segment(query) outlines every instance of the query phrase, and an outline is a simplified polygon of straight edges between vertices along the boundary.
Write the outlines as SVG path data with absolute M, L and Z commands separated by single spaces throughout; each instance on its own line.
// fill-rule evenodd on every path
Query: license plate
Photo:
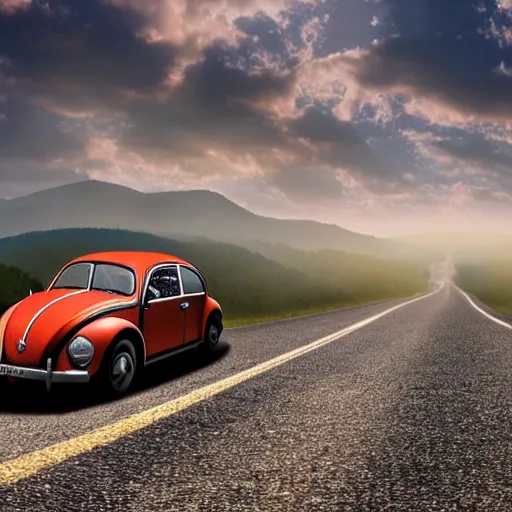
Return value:
M 12 367 L 0 366 L 0 375 L 6 375 L 16 377 L 24 377 L 28 375 L 29 375 L 29 371 L 25 370 L 26 369 Z

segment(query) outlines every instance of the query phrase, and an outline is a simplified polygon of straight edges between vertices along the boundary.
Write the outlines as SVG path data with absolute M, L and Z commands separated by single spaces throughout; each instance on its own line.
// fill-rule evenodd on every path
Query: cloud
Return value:
M 450 169 L 473 175 L 478 175 L 489 178 L 499 176 L 512 178 L 512 144 L 503 140 L 496 140 L 477 132 L 472 133 L 462 130 L 458 130 L 448 135 L 430 128 L 423 131 L 412 130 L 405 133 L 423 155 Z
M 157 159 L 170 165 L 176 164 L 191 173 L 198 172 L 213 174 L 217 172 L 232 173 L 234 177 L 258 176 L 287 195 L 311 187 L 311 196 L 322 189 L 329 196 L 342 190 L 339 174 L 350 169 L 352 175 L 361 185 L 385 193 L 393 193 L 409 187 L 409 182 L 402 177 L 399 170 L 392 169 L 374 155 L 366 142 L 352 123 L 339 120 L 331 113 L 312 106 L 294 116 L 278 117 L 264 108 L 274 97 L 288 94 L 294 83 L 294 71 L 281 75 L 250 73 L 241 69 L 227 68 L 223 60 L 218 58 L 218 50 L 207 53 L 205 61 L 192 67 L 186 72 L 184 82 L 162 103 L 150 101 L 134 103 L 129 110 L 131 125 L 120 141 L 122 146 L 143 156 L 145 160 Z
M 24 9 L 30 6 L 32 0 L 0 0 L 0 10 L 7 12 L 13 12 L 19 9 Z
M 320 161 L 336 168 L 350 169 L 354 177 L 369 188 L 380 188 L 381 192 L 396 190 L 397 186 L 407 186 L 406 182 L 402 180 L 398 169 L 392 169 L 387 166 L 384 159 L 377 159 L 367 143 L 352 123 L 338 119 L 330 111 L 323 111 L 317 108 L 308 108 L 297 118 L 288 123 L 289 130 L 296 137 L 309 141 L 315 149 Z
M 464 136 L 466 137 L 452 138 L 446 138 L 433 142 L 432 146 L 441 152 L 457 161 L 462 162 L 470 166 L 476 167 L 481 169 L 482 173 L 496 172 L 510 174 L 512 177 L 512 146 L 508 145 L 498 144 L 479 135 Z
M 275 172 L 269 174 L 266 181 L 271 187 L 275 187 L 287 198 L 292 201 L 304 204 L 313 203 L 320 201 L 332 201 L 340 203 L 343 198 L 344 187 L 338 173 L 328 166 L 321 166 L 317 165 L 308 167 L 304 167 L 300 165 L 291 165 L 277 168 Z
M 183 80 L 162 99 L 147 98 L 125 104 L 125 111 L 130 123 L 121 140 L 121 144 L 135 151 L 147 153 L 153 151 L 164 158 L 207 154 L 211 149 L 246 152 L 258 151 L 273 144 L 283 145 L 284 141 L 278 123 L 266 109 L 273 99 L 288 95 L 294 83 L 294 70 L 283 73 L 268 71 L 251 72 L 229 64 L 230 48 L 219 45 L 206 50 L 203 60 L 186 68 Z
M 194 3 L 153 0 L 143 4 L 122 0 L 112 2 L 61 0 L 42 8 L 35 3 L 24 9 L 0 13 L 0 28 L 9 41 L 2 53 L 4 82 L 23 91 L 27 99 L 25 116 L 9 117 L 4 125 L 8 131 L 26 119 L 45 119 L 40 122 L 31 122 L 34 145 L 32 153 L 20 144 L 14 145 L 28 159 L 45 154 L 57 157 L 71 150 L 86 155 L 75 165 L 94 176 L 98 174 L 127 175 L 143 172 L 156 178 L 159 167 L 185 183 L 188 176 L 218 178 L 222 176 L 258 176 L 272 187 L 291 185 L 287 176 L 302 176 L 304 182 L 337 184 L 339 175 L 352 166 L 362 181 L 385 190 L 384 180 L 386 172 L 355 128 L 331 115 L 318 116 L 311 107 L 302 113 L 295 103 L 301 88 L 300 67 L 302 58 L 295 45 L 302 41 L 305 49 L 318 38 L 323 25 L 317 17 L 308 17 L 294 24 L 298 38 L 292 43 L 294 30 L 287 25 L 294 7 L 301 7 L 311 14 L 316 2 L 294 1 L 260 3 L 208 0 Z M 182 34 L 170 29 L 170 24 L 185 20 Z M 222 25 L 230 26 L 236 37 L 229 31 L 216 30 Z
M 197 59 L 203 50 L 220 40 L 230 44 L 236 44 L 250 35 L 262 39 L 269 49 L 275 50 L 273 43 L 280 45 L 279 33 L 287 27 L 290 14 L 296 10 L 312 8 L 323 2 L 318 0 L 153 0 L 142 2 L 138 0 L 111 0 L 116 6 L 129 7 L 143 13 L 148 21 L 148 29 L 145 31 L 155 38 L 170 42 L 186 50 L 184 54 L 187 64 Z M 261 31 L 271 26 L 274 33 Z
M 462 40 L 447 42 L 441 38 L 435 42 L 431 40 L 391 38 L 380 42 L 368 49 L 355 52 L 347 52 L 341 59 L 348 67 L 359 87 L 365 90 L 382 91 L 395 95 L 402 95 L 412 105 L 408 112 L 442 123 L 452 115 L 452 119 L 459 117 L 461 121 L 468 122 L 477 119 L 484 121 L 505 121 L 512 118 L 512 77 L 504 73 L 495 73 L 492 56 L 480 46 L 481 57 L 475 58 L 467 42 Z
M 22 160 L 15 158 L 9 158 L 3 157 L 0 160 L 0 177 L 2 198 L 9 198 L 27 194 L 42 189 L 61 185 L 64 183 L 79 182 L 88 179 L 87 174 L 74 169 L 66 165 L 56 166 L 53 162 L 47 163 L 31 160 Z
M 149 190 L 224 187 L 248 197 L 249 189 L 269 204 L 319 205 L 357 217 L 357 212 L 417 212 L 438 210 L 444 202 L 452 208 L 487 199 L 504 202 L 509 191 L 512 130 L 512 48 L 509 43 L 510 8 L 485 0 L 476 10 L 471 2 L 431 0 L 334 1 L 290 0 L 61 0 L 44 1 L 0 0 L 0 91 L 0 160 L 2 185 L 20 176 L 20 183 L 45 183 L 40 173 L 47 172 L 54 180 L 90 176 Z
M 62 183 L 63 180 L 68 181 L 82 181 L 88 178 L 85 173 L 75 172 L 73 169 L 67 168 L 58 169 L 51 165 L 37 162 L 31 162 L 21 161 L 17 159 L 2 159 L 0 166 L 0 179 L 2 183 L 2 187 L 10 188 L 14 185 L 35 185 L 37 186 L 49 184 L 48 186 L 55 184 Z M 11 196 L 8 192 L 3 190 L 5 196 Z
M 151 93 L 164 84 L 175 61 L 177 50 L 172 44 L 164 42 L 149 42 L 138 34 L 146 25 L 146 19 L 136 11 L 126 8 L 122 9 L 109 3 L 98 0 L 61 0 L 47 4 L 48 8 L 43 8 L 36 2 L 32 2 L 29 7 L 12 12 L 0 11 L 0 31 L 2 39 L 0 75 L 7 81 L 25 89 L 28 93 L 46 98 L 53 103 L 73 109 L 97 107 L 103 108 L 124 92 Z
M 371 108 L 375 122 L 389 123 L 403 113 L 439 124 L 464 126 L 473 122 L 502 123 L 512 121 L 512 77 L 509 72 L 512 62 L 512 47 L 505 45 L 502 41 L 510 27 L 512 14 L 503 15 L 494 2 L 484 1 L 485 9 L 477 9 L 469 2 L 456 1 L 447 3 L 439 0 L 409 2 L 401 0 L 382 0 L 378 13 L 380 22 L 376 29 L 381 35 L 365 47 L 343 48 L 320 57 L 302 62 L 299 74 L 300 87 L 309 97 L 331 102 L 338 117 L 345 120 L 353 120 Z M 501 29 L 501 40 L 489 32 L 491 21 Z
M 433 40 L 441 35 L 451 37 L 455 39 L 460 35 L 473 39 L 488 21 L 490 17 L 495 16 L 498 9 L 496 0 L 481 0 L 477 2 L 464 0 L 453 0 L 448 2 L 444 0 L 382 0 L 382 4 L 386 7 L 385 22 L 392 27 L 393 32 L 406 39 L 413 37 Z
M 404 133 L 414 145 L 431 168 L 430 175 L 434 189 L 439 196 L 440 189 L 451 190 L 446 204 L 451 208 L 476 208 L 485 207 L 497 213 L 499 207 L 504 208 L 509 207 L 512 196 L 512 145 L 506 140 L 486 135 L 477 131 L 452 130 L 448 133 L 442 129 L 431 127 L 422 131 L 413 130 Z
M 503 204 L 509 207 L 512 202 L 512 193 L 499 190 L 477 189 L 473 189 L 471 193 L 473 199 L 479 203 L 490 203 L 494 205 L 497 204 Z
M 0 158 L 22 158 L 42 162 L 48 162 L 63 158 L 73 158 L 80 155 L 83 143 L 77 134 L 67 131 L 62 125 L 58 116 L 42 108 L 22 94 L 13 92 L 0 100 Z
M 364 47 L 345 49 L 316 60 L 309 68 L 315 72 L 325 90 L 336 83 L 341 91 L 338 114 L 345 119 L 353 119 L 367 105 L 373 106 L 381 114 L 389 110 L 392 103 L 398 100 L 407 114 L 445 125 L 462 125 L 474 122 L 508 122 L 512 116 L 512 76 L 507 72 L 512 63 L 512 49 L 509 36 L 512 11 L 498 6 L 494 0 L 484 0 L 477 9 L 472 2 L 459 1 L 447 2 L 440 0 L 419 0 L 412 2 L 401 0 L 383 0 L 378 28 L 380 35 L 373 43 Z M 391 116 L 385 115 L 381 118 L 389 122 Z

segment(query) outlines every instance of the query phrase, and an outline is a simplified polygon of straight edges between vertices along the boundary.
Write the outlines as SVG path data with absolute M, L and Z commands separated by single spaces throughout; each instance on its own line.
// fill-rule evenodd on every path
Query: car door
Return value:
M 169 265 L 154 269 L 149 278 L 145 291 L 143 310 L 143 323 L 142 328 L 146 346 L 147 358 L 152 356 L 183 345 L 185 323 L 185 311 L 180 305 L 183 301 L 177 265 Z
M 202 322 L 206 298 L 206 291 L 203 280 L 194 270 L 184 265 L 180 265 L 180 272 L 183 291 L 183 301 L 179 302 L 184 303 L 185 313 L 185 326 L 184 343 L 187 343 L 199 340 L 203 338 L 202 326 Z

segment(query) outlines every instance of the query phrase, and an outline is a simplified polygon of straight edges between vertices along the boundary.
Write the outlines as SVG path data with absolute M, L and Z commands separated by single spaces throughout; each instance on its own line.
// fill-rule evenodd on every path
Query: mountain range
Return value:
M 0 238 L 35 231 L 88 227 L 122 229 L 176 238 L 204 237 L 218 241 L 246 246 L 258 241 L 269 243 L 281 243 L 297 249 L 313 251 L 327 249 L 389 257 L 411 252 L 411 246 L 405 242 L 378 238 L 349 231 L 338 226 L 307 220 L 285 220 L 266 217 L 255 214 L 229 200 L 221 194 L 205 190 L 178 191 L 151 193 L 143 193 L 130 188 L 99 181 L 90 180 L 39 191 L 26 196 L 0 201 Z

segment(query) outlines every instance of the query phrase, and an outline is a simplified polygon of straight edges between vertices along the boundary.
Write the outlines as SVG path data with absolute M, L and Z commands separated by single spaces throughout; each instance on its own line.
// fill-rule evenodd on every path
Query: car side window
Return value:
M 166 267 L 155 270 L 152 274 L 148 286 L 146 298 L 148 300 L 178 296 L 181 294 L 177 268 L 175 267 Z
M 184 293 L 184 294 L 188 294 L 201 293 L 205 291 L 202 281 L 196 273 L 187 268 L 182 266 L 181 269 L 181 275 Z

